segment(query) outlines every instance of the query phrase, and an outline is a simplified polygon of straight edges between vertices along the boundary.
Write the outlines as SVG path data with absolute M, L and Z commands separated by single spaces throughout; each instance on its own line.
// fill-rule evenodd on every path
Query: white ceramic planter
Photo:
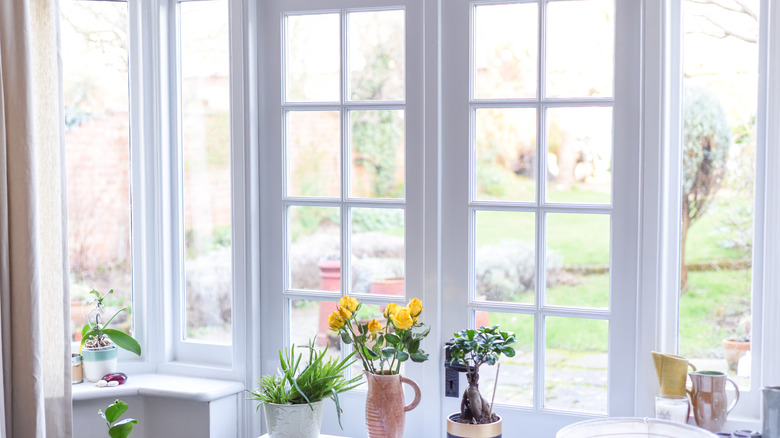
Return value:
M 308 404 L 292 405 L 282 405 L 270 403 L 265 403 L 264 408 L 269 438 L 318 438 L 323 416 L 323 401 L 319 401 L 311 404 L 311 409 Z
M 106 374 L 116 372 L 118 350 L 115 344 L 107 347 L 93 348 L 84 347 L 82 350 L 83 370 L 84 376 L 89 382 L 96 382 L 102 378 Z

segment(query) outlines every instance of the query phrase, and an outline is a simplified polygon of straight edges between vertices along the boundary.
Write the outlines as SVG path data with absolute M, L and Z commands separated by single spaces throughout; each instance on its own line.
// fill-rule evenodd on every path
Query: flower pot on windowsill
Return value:
M 84 377 L 91 382 L 96 382 L 107 374 L 116 372 L 118 351 L 116 345 L 111 345 L 107 346 L 91 348 L 87 347 L 82 348 L 82 362 Z
M 472 424 L 460 423 L 455 420 L 461 416 L 459 411 L 448 416 L 447 421 L 447 438 L 501 438 L 502 434 L 502 418 L 496 414 L 498 421 L 486 424 Z
M 745 338 L 729 338 L 723 340 L 722 344 L 724 349 L 724 354 L 728 365 L 729 371 L 736 373 L 738 369 L 739 360 L 750 350 L 750 340 Z
M 323 418 L 323 401 L 311 403 L 311 407 L 307 404 L 294 404 L 286 405 L 270 403 L 265 403 L 264 408 L 267 428 L 269 438 L 285 438 L 289 437 L 308 438 L 315 438 L 319 436 L 320 431 Z

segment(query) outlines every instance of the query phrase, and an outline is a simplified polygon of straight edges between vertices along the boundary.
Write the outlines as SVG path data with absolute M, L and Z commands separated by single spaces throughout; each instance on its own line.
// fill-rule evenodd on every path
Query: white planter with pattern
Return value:
M 311 408 L 308 404 L 292 405 L 282 405 L 270 403 L 265 403 L 264 408 L 269 438 L 315 438 L 319 437 L 323 416 L 323 401 L 319 401 L 311 404 Z

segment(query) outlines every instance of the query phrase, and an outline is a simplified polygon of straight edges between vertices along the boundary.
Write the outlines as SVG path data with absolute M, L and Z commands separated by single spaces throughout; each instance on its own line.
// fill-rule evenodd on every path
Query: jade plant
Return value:
M 119 347 L 141 356 L 141 348 L 139 343 L 134 338 L 120 330 L 108 328 L 108 326 L 114 319 L 117 315 L 126 309 L 126 307 L 122 307 L 103 323 L 102 320 L 105 314 L 105 306 L 104 301 L 108 295 L 113 294 L 113 289 L 101 295 L 96 289 L 89 292 L 91 298 L 88 304 L 95 303 L 95 308 L 90 311 L 88 315 L 87 322 L 82 329 L 81 348 L 85 347 L 90 348 L 108 347 L 113 344 Z
M 307 404 L 313 410 L 312 404 L 330 397 L 335 402 L 339 425 L 341 425 L 341 412 L 338 395 L 359 386 L 362 374 L 350 379 L 344 377 L 345 372 L 354 362 L 354 351 L 342 360 L 330 358 L 326 360 L 327 348 L 316 351 L 313 344 L 310 340 L 308 347 L 301 347 L 309 349 L 308 360 L 302 364 L 302 354 L 295 355 L 295 345 L 289 350 L 279 351 L 279 373 L 258 378 L 260 388 L 248 391 L 253 396 L 247 400 L 256 400 L 261 402 L 257 408 L 264 403 L 281 404 Z
M 470 424 L 487 424 L 497 421 L 498 417 L 492 412 L 492 402 L 490 403 L 483 397 L 479 390 L 479 376 L 480 367 L 484 364 L 495 365 L 498 361 L 501 354 L 511 358 L 515 355 L 515 351 L 511 346 L 516 340 L 514 333 L 507 331 L 502 331 L 495 325 L 489 328 L 483 326 L 478 329 L 467 329 L 453 335 L 449 349 L 451 360 L 451 364 L 458 363 L 466 367 L 468 386 L 462 395 L 460 416 L 452 421 Z
M 128 404 L 120 400 L 115 400 L 112 404 L 107 407 L 105 413 L 100 410 L 98 412 L 99 416 L 105 421 L 108 427 L 109 438 L 125 438 L 132 432 L 133 428 L 138 422 L 136 419 L 128 418 L 121 420 L 119 419 L 129 408 Z

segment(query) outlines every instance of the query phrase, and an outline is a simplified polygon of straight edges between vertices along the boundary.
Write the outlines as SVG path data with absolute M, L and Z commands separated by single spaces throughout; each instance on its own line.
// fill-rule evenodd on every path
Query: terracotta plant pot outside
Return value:
M 737 372 L 739 360 L 750 350 L 750 341 L 745 341 L 733 339 L 724 339 L 722 343 L 724 350 L 724 354 L 730 371 L 735 373 Z
M 319 401 L 311 404 L 311 408 L 308 404 L 284 405 L 269 403 L 265 403 L 264 408 L 267 428 L 269 438 L 315 438 L 319 437 L 323 416 L 323 401 Z
M 502 420 L 500 415 L 498 421 L 486 424 L 469 424 L 459 423 L 452 420 L 459 417 L 461 413 L 457 412 L 448 416 L 447 421 L 447 438 L 502 438 Z
M 368 384 L 368 392 L 366 400 L 366 424 L 369 438 L 402 438 L 404 434 L 405 420 L 405 412 L 412 410 L 418 405 L 421 397 L 420 389 L 414 381 L 399 375 L 378 375 L 364 371 Z M 413 388 L 415 395 L 414 399 L 409 405 L 405 405 L 405 400 L 402 383 L 406 383 Z

